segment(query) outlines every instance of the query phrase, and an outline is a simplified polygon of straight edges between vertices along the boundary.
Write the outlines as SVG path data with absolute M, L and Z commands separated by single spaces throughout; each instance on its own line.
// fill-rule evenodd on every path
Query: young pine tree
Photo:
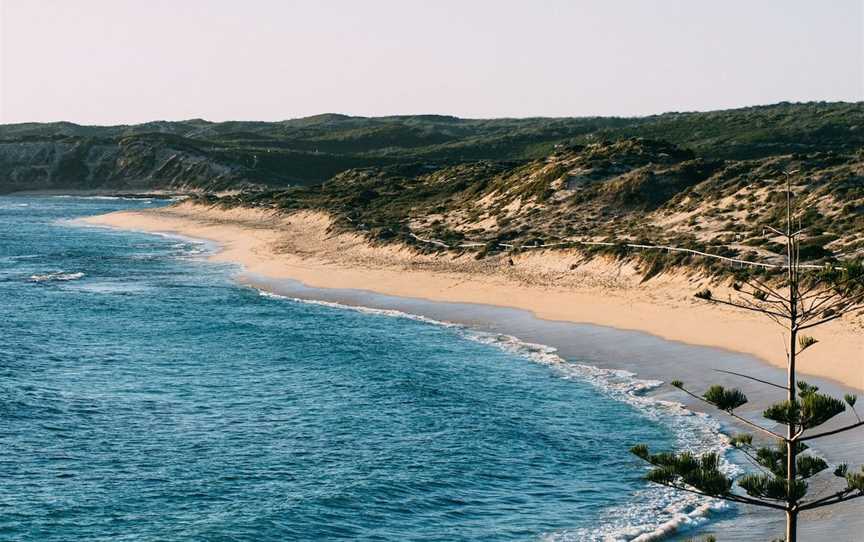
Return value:
M 791 173 L 786 176 L 786 218 L 783 230 L 770 229 L 785 239 L 786 259 L 782 284 L 750 278 L 737 285 L 738 298 L 716 299 L 708 289 L 697 293 L 696 297 L 711 303 L 727 305 L 760 314 L 781 325 L 787 334 L 787 381 L 781 384 L 764 381 L 745 375 L 736 374 L 782 391 L 784 398 L 765 409 L 763 417 L 784 427 L 785 431 L 772 430 L 735 414 L 735 410 L 749 401 L 741 390 L 712 385 L 701 396 L 689 390 L 678 380 L 671 384 L 699 400 L 713 405 L 746 426 L 774 441 L 775 445 L 756 445 L 751 434 L 735 435 L 731 443 L 748 458 L 756 470 L 733 480 L 722 472 L 717 454 L 707 454 L 697 457 L 689 453 L 651 453 L 646 445 L 635 445 L 630 451 L 653 466 L 647 475 L 649 481 L 682 490 L 735 502 L 770 508 L 785 513 L 786 521 L 785 542 L 796 542 L 798 521 L 801 512 L 829 506 L 864 496 L 864 467 L 856 471 L 841 463 L 833 472 L 839 481 L 828 495 L 807 499 L 808 479 L 829 468 L 825 460 L 809 452 L 807 442 L 862 427 L 864 423 L 855 409 L 856 397 L 848 394 L 841 400 L 820 392 L 818 388 L 798 379 L 795 362 L 804 351 L 815 346 L 818 341 L 804 332 L 861 309 L 864 304 L 864 274 L 860 265 L 815 269 L 800 262 L 800 236 L 805 232 L 794 229 L 793 193 L 790 179 Z M 851 420 L 837 428 L 819 431 L 819 427 L 844 412 L 851 410 Z

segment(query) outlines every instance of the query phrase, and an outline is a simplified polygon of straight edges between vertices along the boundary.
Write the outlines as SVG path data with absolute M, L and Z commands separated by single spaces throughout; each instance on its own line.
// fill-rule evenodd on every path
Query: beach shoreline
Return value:
M 186 203 L 142 211 L 125 211 L 84 219 L 86 224 L 145 232 L 175 235 L 212 242 L 215 250 L 207 257 L 212 261 L 241 265 L 238 281 L 257 290 L 296 299 L 400 312 L 510 336 L 528 343 L 551 346 L 564 359 L 605 369 L 630 371 L 640 380 L 668 381 L 677 377 L 699 390 L 712 383 L 740 387 L 752 400 L 737 412 L 747 418 L 757 418 L 773 398 L 761 386 L 710 370 L 721 367 L 767 380 L 782 381 L 784 369 L 731 348 L 719 348 L 715 345 L 697 346 L 686 340 L 669 340 L 650 330 L 616 327 L 604 322 L 574 322 L 565 318 L 551 318 L 516 303 L 490 303 L 484 298 L 465 298 L 462 287 L 448 294 L 438 281 L 448 280 L 471 287 L 463 273 L 443 273 L 424 257 L 419 258 L 420 270 L 405 269 L 404 254 L 391 248 L 372 247 L 359 237 L 330 233 L 325 215 L 306 213 L 284 217 L 265 211 L 243 209 L 221 210 Z M 739 515 L 712 519 L 709 531 L 717 529 L 729 540 L 748 540 L 756 530 L 779 531 L 781 518 L 751 507 L 739 507 Z M 716 416 L 726 434 L 747 430 L 666 385 L 645 392 L 655 400 L 679 402 L 690 410 Z M 364 265 L 348 269 L 338 255 L 314 250 L 316 242 L 322 246 L 337 244 L 350 256 L 383 252 L 389 266 L 403 266 L 400 271 L 390 268 L 377 270 Z M 821 444 L 818 451 L 831 460 L 847 460 L 856 465 L 864 460 L 853 434 L 844 434 Z M 806 530 L 814 534 L 841 518 L 854 524 L 845 534 L 864 527 L 864 520 L 857 524 L 854 505 L 835 508 L 829 516 L 809 518 Z M 810 380 L 835 396 L 858 388 L 838 383 L 837 379 L 817 377 Z M 613 287 L 606 278 L 597 278 L 593 284 L 595 298 Z M 698 280 L 675 277 L 663 285 L 687 283 L 692 288 L 702 285 Z M 480 289 L 485 292 L 502 287 L 500 282 Z M 633 302 L 633 308 L 649 302 L 644 298 Z M 648 301 L 664 294 L 662 290 L 647 296 Z M 406 279 L 420 282 L 413 291 Z M 312 237 L 302 246 L 298 237 Z M 619 273 L 626 278 L 630 270 L 622 269 Z M 618 307 L 607 302 L 604 310 Z M 601 266 L 592 272 L 609 272 Z M 532 263 L 516 261 L 516 266 Z
M 586 260 L 579 252 L 541 251 L 478 260 L 471 255 L 422 255 L 406 247 L 374 246 L 358 234 L 332 233 L 329 217 L 320 213 L 300 212 L 285 216 L 258 209 L 222 209 L 187 203 L 172 206 L 140 211 L 124 211 L 85 219 L 85 223 L 140 231 L 174 233 L 216 242 L 222 248 L 211 256 L 212 260 L 240 264 L 250 273 L 273 279 L 292 279 L 317 288 L 364 290 L 386 295 L 452 303 L 469 303 L 528 310 L 543 320 L 592 324 L 648 333 L 664 339 L 751 355 L 776 367 L 785 367 L 783 331 L 768 319 L 692 299 L 694 292 L 709 285 L 721 296 L 723 285 L 711 284 L 702 276 L 666 273 L 643 283 L 641 273 L 630 265 L 601 258 Z M 864 338 L 858 320 L 833 323 L 811 333 L 821 342 L 798 361 L 801 374 L 829 379 L 859 391 L 864 389 Z

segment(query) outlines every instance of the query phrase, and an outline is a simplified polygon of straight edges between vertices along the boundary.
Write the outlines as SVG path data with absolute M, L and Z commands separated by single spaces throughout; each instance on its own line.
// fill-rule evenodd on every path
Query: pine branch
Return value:
M 824 307 L 820 307 L 818 312 L 823 313 L 827 311 L 841 311 L 850 312 L 859 308 L 863 300 L 864 302 L 864 293 L 862 293 L 849 296 L 849 295 L 842 294 L 835 300 L 831 304 Z
M 812 303 L 808 310 L 816 312 L 825 310 L 826 306 L 829 302 L 834 303 L 841 303 L 853 305 L 860 304 L 864 297 L 864 292 L 836 291 L 832 291 L 830 294 L 826 293 L 817 295 L 812 298 Z M 811 301 L 810 298 L 804 301 Z
M 772 315 L 768 314 L 766 314 L 767 317 L 775 323 L 782 328 L 787 329 L 788 325 L 780 319 Z
M 748 308 L 755 311 L 762 311 L 766 314 L 772 315 L 778 318 L 781 318 L 787 320 L 792 318 L 788 311 L 784 312 L 776 311 L 762 305 L 761 303 L 768 303 L 768 302 L 781 305 L 781 309 L 786 309 L 786 305 L 777 301 L 772 301 L 760 300 L 760 303 L 753 302 L 747 299 L 740 299 L 738 303 L 744 308 Z
M 828 307 L 824 310 L 832 310 L 843 311 L 847 313 L 864 308 L 861 303 L 864 303 L 864 292 L 858 293 L 859 294 L 845 296 Z
M 845 490 L 829 496 L 800 506 L 799 509 L 801 511 L 819 508 L 832 505 L 862 497 L 864 497 L 864 492 L 860 492 L 852 495 L 850 490 Z
M 751 296 L 755 297 L 754 292 L 758 291 L 763 292 L 765 298 L 764 301 L 780 305 L 785 308 L 788 302 L 783 296 L 762 286 L 759 286 L 745 282 L 745 285 L 753 289 L 753 292 L 747 292 L 743 290 L 739 290 Z
M 757 289 L 765 291 L 782 301 L 789 302 L 785 297 L 769 286 L 765 283 L 757 279 L 753 278 L 748 279 L 743 281 L 745 285 L 746 284 L 755 290 Z
M 741 299 L 740 302 L 747 306 L 765 310 L 770 310 L 769 307 L 763 306 L 762 303 L 778 306 L 780 308 L 773 312 L 785 319 L 790 319 L 791 316 L 788 310 L 788 301 L 784 302 L 784 301 L 769 299 L 764 299 L 756 298 L 759 299 L 759 304 L 746 299 Z
M 814 301 L 811 306 L 802 312 L 803 313 L 805 312 L 809 314 L 818 314 L 824 312 L 822 308 L 825 304 L 843 294 L 838 292 L 834 292 L 826 296 L 819 301 L 818 302 Z M 801 298 L 802 304 L 810 300 Z M 814 299 L 822 295 L 821 291 Z
M 789 390 L 786 386 L 781 385 L 764 380 L 759 379 L 748 375 L 731 371 L 726 370 L 714 369 L 715 373 L 716 372 L 724 373 L 737 376 L 748 379 L 768 385 L 784 390 Z
M 840 428 L 811 435 L 806 436 L 799 439 L 799 441 L 803 441 L 815 439 L 836 434 L 850 430 L 859 427 L 864 426 L 864 421 L 859 421 L 859 422 L 846 426 Z
M 850 292 L 849 285 L 864 286 L 864 282 L 861 277 L 847 275 L 836 282 L 829 282 L 826 280 L 816 282 L 813 287 L 804 292 L 806 297 L 809 293 L 817 290 L 817 286 L 822 286 L 814 297 L 822 295 L 826 292 L 832 291 L 839 294 L 848 293 Z M 831 270 L 842 270 L 845 268 L 839 268 L 835 267 Z
M 775 304 L 778 304 L 785 308 L 788 304 L 788 299 L 780 293 L 776 291 L 766 284 L 754 279 L 746 279 L 741 282 L 753 290 L 749 292 L 742 290 L 736 290 L 747 294 L 763 302 Z
M 736 448 L 736 450 L 741 451 L 750 461 L 753 465 L 759 468 L 767 475 L 775 475 L 772 471 L 764 465 L 759 462 L 758 458 L 754 457 L 748 450 L 742 447 L 740 448 Z
M 804 325 L 799 326 L 796 330 L 801 331 L 808 329 L 819 326 L 842 317 L 845 313 L 838 313 L 828 317 L 824 318 L 818 321 Z
M 768 429 L 758 425 L 736 414 L 730 410 L 724 410 L 728 415 L 750 427 L 768 435 L 776 439 L 787 441 L 787 438 Z M 717 408 L 716 405 L 680 386 L 675 386 L 685 393 L 698 400 Z
M 763 225 L 763 228 L 770 230 L 776 234 L 785 238 L 789 238 L 789 234 L 786 232 L 782 232 L 773 227 L 769 225 Z
M 837 296 L 841 294 L 839 292 L 824 288 L 817 290 L 815 288 L 801 294 L 799 300 L 803 306 L 808 303 L 810 303 L 810 307 L 806 310 L 818 310 L 818 307 Z
M 754 312 L 757 312 L 783 319 L 789 319 L 786 315 L 769 310 L 763 307 L 747 305 L 730 301 L 725 301 L 720 299 L 712 298 L 708 301 L 715 303 L 726 305 Z
M 785 511 L 786 507 L 776 504 L 735 494 L 719 495 L 712 495 L 683 485 L 659 482 L 652 482 L 675 489 L 692 493 L 711 498 L 715 498 L 744 504 L 750 504 L 756 506 L 766 507 Z
M 660 481 L 652 481 L 650 482 L 675 489 L 711 498 L 715 498 L 740 503 L 772 508 L 782 510 L 786 510 L 786 508 L 780 505 L 731 493 L 716 495 L 709 494 L 691 486 Z M 655 468 L 660 466 L 651 461 L 647 458 L 640 458 Z

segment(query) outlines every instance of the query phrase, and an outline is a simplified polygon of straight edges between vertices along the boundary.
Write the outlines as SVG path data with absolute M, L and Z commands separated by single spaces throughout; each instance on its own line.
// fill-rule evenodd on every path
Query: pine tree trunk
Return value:
M 791 510 L 787 510 L 786 515 L 786 531 L 785 542 L 797 542 L 797 526 L 798 512 Z
M 787 500 L 787 504 L 790 508 L 796 505 L 796 501 L 791 496 L 797 476 L 797 454 L 796 443 L 792 439 L 795 433 L 796 427 L 792 422 L 787 425 L 787 491 L 790 495 Z M 790 331 L 790 350 L 788 374 L 788 399 L 790 402 L 796 399 L 795 365 L 796 357 L 795 353 L 796 341 L 796 331 L 794 327 Z M 793 510 L 787 510 L 786 542 L 795 542 L 797 538 L 797 511 Z
M 787 377 L 788 392 L 787 397 L 790 404 L 796 401 L 796 374 L 798 295 L 799 267 L 797 242 L 793 234 L 792 213 L 792 194 L 790 181 L 787 175 L 787 253 L 789 300 L 789 347 Z M 797 450 L 796 443 L 793 439 L 797 428 L 795 423 L 789 422 L 787 426 L 787 491 L 786 534 L 785 542 L 797 542 L 797 518 L 796 501 L 793 495 L 794 487 L 797 476 Z
M 796 443 L 792 440 L 795 434 L 797 427 L 793 422 L 787 425 L 787 491 L 791 492 L 797 476 L 797 450 Z M 792 327 L 790 330 L 790 349 L 787 386 L 788 386 L 788 392 L 787 397 L 790 403 L 796 401 L 796 351 L 795 353 L 797 333 L 795 328 L 794 313 L 793 311 Z M 795 504 L 791 496 L 787 501 L 790 506 Z

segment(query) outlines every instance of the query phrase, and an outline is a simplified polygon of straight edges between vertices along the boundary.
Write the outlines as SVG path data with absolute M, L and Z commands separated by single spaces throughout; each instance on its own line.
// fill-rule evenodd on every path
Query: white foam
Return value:
M 148 198 L 135 197 L 113 196 L 105 196 L 93 195 L 89 196 L 79 195 L 56 195 L 52 198 L 71 198 L 89 200 L 104 200 L 115 201 L 119 200 L 126 201 L 140 201 L 150 203 L 152 199 Z
M 176 243 L 170 247 L 175 249 L 182 248 L 185 256 L 193 256 L 208 255 L 214 253 L 218 250 L 218 244 L 209 240 L 187 236 L 175 233 L 165 232 L 155 232 L 131 230 L 125 230 L 149 235 L 153 235 L 176 241 L 181 241 L 181 243 Z
M 608 397 L 633 405 L 645 416 L 672 429 L 676 437 L 675 448 L 699 454 L 714 452 L 722 456 L 731 448 L 727 437 L 721 433 L 719 421 L 704 414 L 693 412 L 680 403 L 644 396 L 645 392 L 662 385 L 661 381 L 639 379 L 630 371 L 598 368 L 594 366 L 569 362 L 557 355 L 557 350 L 550 346 L 528 343 L 511 336 L 468 331 L 465 335 L 470 339 L 489 344 L 554 368 L 563 377 L 589 382 Z M 587 541 L 592 540 L 608 542 L 661 540 L 672 534 L 688 530 L 707 522 L 711 514 L 728 508 L 726 502 L 659 486 L 637 492 L 634 499 L 639 505 L 634 507 L 632 503 L 605 511 L 602 524 L 594 528 L 546 534 L 545 539 L 554 542 Z M 737 474 L 738 467 L 723 459 L 722 469 L 729 474 Z
M 197 238 L 171 232 L 149 231 L 123 228 L 122 231 L 159 237 L 176 241 L 182 241 L 182 244 L 176 242 L 171 248 L 185 248 L 183 256 L 199 258 L 203 256 L 208 256 L 217 252 L 219 248 L 218 243 L 205 239 Z M 90 223 L 81 218 L 73 219 L 58 219 L 55 223 L 66 226 L 77 227 L 88 229 L 94 229 L 117 232 L 118 228 L 106 225 Z
M 30 275 L 29 280 L 33 282 L 69 281 L 77 280 L 84 277 L 86 273 L 80 272 L 67 273 L 65 272 L 54 272 L 52 273 Z
M 259 295 L 271 298 L 285 300 L 307 304 L 354 311 L 363 313 L 408 319 L 446 327 L 460 328 L 465 327 L 458 324 L 441 321 L 422 316 L 391 309 L 381 309 L 343 304 L 334 302 L 296 298 L 259 290 Z
M 390 309 L 378 309 L 331 302 L 290 297 L 259 290 L 261 296 L 372 314 L 403 318 L 456 329 L 467 339 L 489 345 L 551 367 L 564 378 L 588 382 L 610 398 L 630 404 L 647 417 L 672 429 L 676 437 L 675 449 L 682 451 L 686 450 L 698 455 L 711 452 L 720 454 L 723 471 L 730 475 L 739 474 L 740 468 L 723 457 L 731 448 L 728 437 L 722 433 L 719 421 L 705 414 L 689 410 L 682 403 L 649 397 L 644 393 L 661 385 L 662 381 L 639 379 L 631 371 L 607 369 L 567 361 L 559 356 L 556 348 L 546 345 L 529 343 L 512 336 L 471 330 L 465 326 Z M 671 535 L 692 529 L 709 521 L 712 514 L 730 508 L 725 501 L 687 493 L 661 486 L 654 486 L 637 492 L 630 503 L 605 511 L 601 525 L 588 529 L 548 533 L 542 538 L 554 542 L 587 541 L 610 542 L 645 542 L 665 539 Z

